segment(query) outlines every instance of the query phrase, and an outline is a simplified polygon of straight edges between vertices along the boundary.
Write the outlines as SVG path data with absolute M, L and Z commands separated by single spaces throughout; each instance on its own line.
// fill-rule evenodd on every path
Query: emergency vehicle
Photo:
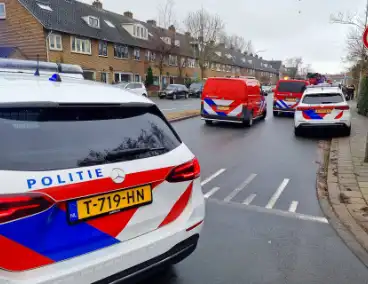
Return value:
M 277 84 L 275 89 L 273 89 L 274 96 L 273 99 L 273 116 L 277 116 L 284 113 L 294 113 L 295 109 L 298 104 L 307 85 L 309 85 L 308 81 L 302 80 L 286 79 L 288 80 L 279 80 Z
M 67 284 L 114 283 L 134 277 L 161 266 L 166 267 L 181 261 L 195 250 L 205 215 L 205 203 L 201 188 L 199 163 L 158 108 L 150 99 L 100 83 L 84 80 L 79 66 L 64 66 L 53 63 L 0 61 L 0 174 L 1 187 L 0 195 L 0 284 L 33 283 L 63 283 Z
M 349 106 L 341 89 L 337 86 L 325 83 L 319 85 L 309 86 L 307 87 L 295 112 L 294 121 L 294 132 L 296 136 L 301 136 L 304 129 L 322 129 L 331 128 L 340 130 L 343 135 L 349 136 L 351 132 L 351 115 Z
M 257 119 L 265 119 L 267 112 L 267 104 L 263 93 L 261 90 L 259 81 L 253 79 L 213 77 L 215 78 L 208 78 L 203 89 L 201 100 L 201 117 L 207 124 L 211 124 L 214 122 L 223 122 L 240 123 L 249 127 L 253 125 L 253 121 Z

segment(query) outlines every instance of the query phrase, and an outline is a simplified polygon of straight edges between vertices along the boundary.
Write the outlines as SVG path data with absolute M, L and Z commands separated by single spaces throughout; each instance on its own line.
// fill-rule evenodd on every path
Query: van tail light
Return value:
M 347 105 L 345 106 L 339 106 L 335 107 L 335 109 L 340 110 L 348 110 L 351 108 Z
M 199 177 L 200 175 L 200 166 L 197 158 L 194 158 L 194 159 L 190 161 L 178 166 L 171 170 L 171 171 L 167 177 L 166 180 L 171 183 L 181 182 L 186 181 L 192 180 Z
M 32 194 L 12 194 L 0 195 L 0 224 L 18 219 L 38 213 L 39 213 L 49 208 L 54 205 L 55 201 L 45 195 L 37 193 Z

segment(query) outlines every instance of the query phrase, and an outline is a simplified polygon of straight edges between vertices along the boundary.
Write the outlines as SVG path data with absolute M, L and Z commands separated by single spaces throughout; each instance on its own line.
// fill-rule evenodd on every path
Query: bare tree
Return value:
M 288 58 L 285 63 L 286 68 L 286 72 L 288 76 L 292 78 L 296 78 L 302 66 L 303 62 L 302 58 L 300 57 L 296 57 L 292 58 Z
M 184 83 L 184 78 L 183 73 L 185 66 L 186 68 L 187 62 L 187 58 L 184 56 L 179 55 L 178 58 L 177 67 L 178 65 L 178 78 L 181 83 Z
M 253 44 L 251 40 L 247 40 L 249 41 L 246 41 L 243 51 L 249 53 L 247 54 L 253 53 L 255 52 Z
M 178 22 L 175 20 L 174 7 L 175 2 L 172 0 L 167 0 L 165 5 L 158 7 L 158 24 L 157 35 L 159 38 L 156 43 L 155 49 L 156 53 L 155 67 L 159 70 L 159 80 L 160 90 L 162 87 L 162 77 L 164 68 L 169 62 L 169 56 L 173 54 L 178 51 L 178 47 L 175 44 L 175 39 L 176 29 L 175 25 Z
M 251 40 L 248 41 L 244 39 L 244 37 L 233 34 L 234 35 L 228 35 L 224 32 L 223 31 L 219 37 L 219 42 L 224 43 L 227 48 L 239 50 L 242 52 L 253 53 L 254 51 L 253 45 Z
M 205 70 L 210 64 L 215 54 L 216 42 L 224 29 L 224 24 L 220 17 L 216 15 L 211 14 L 202 8 L 199 10 L 194 12 L 190 12 L 187 16 L 184 22 L 187 30 L 193 38 L 192 44 L 196 51 L 196 57 L 198 58 L 199 66 L 201 70 L 201 78 L 203 79 Z

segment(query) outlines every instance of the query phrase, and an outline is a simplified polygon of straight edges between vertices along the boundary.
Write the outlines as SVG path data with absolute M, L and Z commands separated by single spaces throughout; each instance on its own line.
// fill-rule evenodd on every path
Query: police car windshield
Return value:
M 306 104 L 320 104 L 339 103 L 344 102 L 344 100 L 341 94 L 337 93 L 324 93 L 322 94 L 315 94 L 305 95 L 302 102 Z
M 99 106 L 70 106 L 35 108 L 37 107 L 1 108 L 0 104 L 0 131 L 2 135 L 0 142 L 0 170 L 40 171 L 64 169 L 140 159 L 162 155 L 179 146 L 181 142 L 177 135 L 158 110 L 156 106 L 148 105 L 123 107 Z M 111 155 L 111 153 L 121 153 L 118 155 Z
M 278 92 L 282 92 L 299 93 L 303 93 L 305 88 L 306 84 L 305 82 L 291 81 L 283 81 L 285 82 L 280 82 L 278 86 Z

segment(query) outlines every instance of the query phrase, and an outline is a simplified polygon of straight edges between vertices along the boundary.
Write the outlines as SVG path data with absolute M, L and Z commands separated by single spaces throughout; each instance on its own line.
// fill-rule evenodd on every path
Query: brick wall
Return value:
M 46 60 L 46 53 L 45 34 L 42 26 L 20 3 L 16 0 L 0 0 L 0 3 L 5 3 L 6 15 L 6 19 L 0 19 L 0 46 L 10 46 L 19 48 L 22 54 L 29 59 L 36 59 L 38 53 L 41 60 Z

